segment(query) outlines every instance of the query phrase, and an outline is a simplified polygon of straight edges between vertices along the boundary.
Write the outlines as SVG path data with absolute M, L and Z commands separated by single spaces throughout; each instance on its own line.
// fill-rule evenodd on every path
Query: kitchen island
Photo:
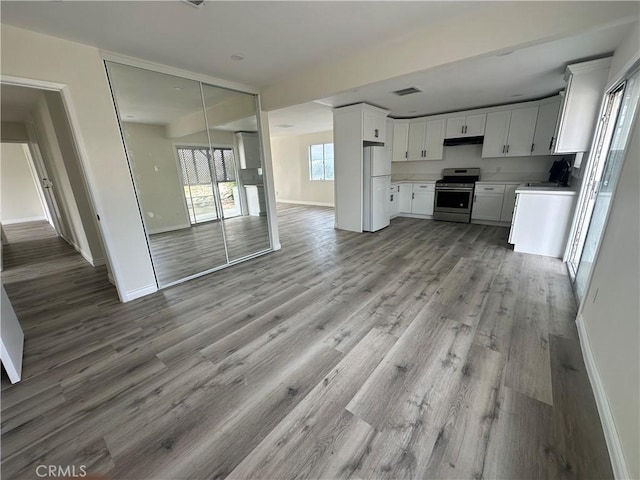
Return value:
M 544 183 L 532 184 L 527 183 L 519 186 L 516 190 L 516 203 L 508 242 L 514 245 L 514 251 L 524 253 L 534 254 L 559 258 L 563 257 L 575 206 L 577 193 L 572 187 L 566 187 L 552 186 Z

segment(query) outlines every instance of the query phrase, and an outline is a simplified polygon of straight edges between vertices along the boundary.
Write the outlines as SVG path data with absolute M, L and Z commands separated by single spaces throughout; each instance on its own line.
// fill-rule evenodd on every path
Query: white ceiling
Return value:
M 501 56 L 480 57 L 434 69 L 362 87 L 356 90 L 332 96 L 318 101 L 332 107 L 367 102 L 390 110 L 393 117 L 409 117 L 482 107 L 542 98 L 556 93 L 566 87 L 563 77 L 567 64 L 612 53 L 630 29 L 631 25 L 627 24 L 590 32 L 576 36 L 516 50 L 509 54 Z M 417 87 L 423 92 L 401 97 L 391 92 L 413 86 Z
M 0 1 L 1 22 L 94 46 L 102 49 L 192 71 L 260 87 L 273 84 L 291 74 L 328 58 L 340 58 L 388 41 L 398 36 L 465 11 L 484 8 L 488 2 L 379 2 L 327 1 L 303 2 L 279 1 L 228 1 L 206 0 L 202 7 L 196 8 L 180 0 L 165 1 Z M 245 56 L 243 61 L 235 61 L 229 57 L 235 54 Z
M 83 1 L 34 2 L 30 1 L 0 2 L 2 22 L 95 46 L 103 49 L 258 87 L 272 85 L 319 62 L 338 60 L 392 41 L 445 19 L 494 5 L 490 2 L 362 2 L 220 1 L 206 0 L 202 8 L 194 8 L 181 0 L 159 1 L 144 0 L 119 2 Z M 426 71 L 363 86 L 306 104 L 269 112 L 272 136 L 303 134 L 332 129 L 331 107 L 365 101 L 388 109 L 393 117 L 409 117 L 527 100 L 552 95 L 564 87 L 563 74 L 567 63 L 612 53 L 632 26 L 625 24 L 519 49 L 508 55 L 480 57 Z M 199 100 L 193 94 L 194 82 L 176 85 L 178 78 L 168 77 L 151 89 L 145 81 L 130 81 L 124 92 L 128 100 L 120 108 L 122 115 L 132 115 L 134 120 L 165 124 L 170 117 L 194 111 Z M 397 97 L 389 92 L 409 86 L 418 86 L 424 92 L 404 97 Z M 166 103 L 164 109 L 150 108 L 160 97 Z M 240 53 L 245 59 L 237 62 L 229 57 Z

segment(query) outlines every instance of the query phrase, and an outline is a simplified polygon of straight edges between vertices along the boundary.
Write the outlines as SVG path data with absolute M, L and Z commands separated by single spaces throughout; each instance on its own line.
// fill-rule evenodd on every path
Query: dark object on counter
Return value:
M 571 167 L 570 163 L 563 157 L 561 160 L 554 161 L 554 162 L 550 170 L 549 182 L 557 183 L 563 186 L 567 186 L 570 177 Z

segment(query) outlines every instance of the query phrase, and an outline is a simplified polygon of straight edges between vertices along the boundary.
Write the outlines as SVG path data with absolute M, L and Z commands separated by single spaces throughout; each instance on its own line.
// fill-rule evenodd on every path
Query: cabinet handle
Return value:
M 549 149 L 550 151 L 553 147 L 554 138 L 552 135 L 552 137 L 549 144 Z
M 405 151 L 405 159 L 408 159 L 408 151 Z
M 466 134 L 468 130 L 468 126 L 466 124 L 464 127 L 464 133 Z
M 412 200 L 415 199 L 415 195 L 416 194 L 412 193 Z
M 397 192 L 401 191 L 400 190 L 400 186 L 397 186 Z
M 535 144 L 533 143 L 532 142 L 531 152 L 533 152 L 535 148 Z
M 485 187 L 484 190 L 488 191 L 492 191 L 495 189 L 492 187 Z
M 507 145 L 506 148 L 506 153 L 509 153 L 509 145 Z
M 505 153 L 506 145 L 503 145 L 502 153 L 504 154 Z
M 394 198 L 393 194 L 391 194 L 390 197 L 390 201 L 393 202 Z
M 461 134 L 465 133 L 464 132 L 464 126 L 461 126 Z
M 374 129 L 374 137 L 377 138 L 378 138 L 379 134 L 379 130 L 378 129 Z

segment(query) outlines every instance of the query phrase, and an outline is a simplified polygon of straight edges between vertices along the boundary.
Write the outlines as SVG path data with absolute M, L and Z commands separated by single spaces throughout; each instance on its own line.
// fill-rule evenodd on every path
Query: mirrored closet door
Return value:
M 159 287 L 164 287 L 220 268 L 271 249 L 262 171 L 260 140 L 255 96 L 205 84 L 192 80 L 107 61 L 107 70 L 122 132 L 137 198 Z

